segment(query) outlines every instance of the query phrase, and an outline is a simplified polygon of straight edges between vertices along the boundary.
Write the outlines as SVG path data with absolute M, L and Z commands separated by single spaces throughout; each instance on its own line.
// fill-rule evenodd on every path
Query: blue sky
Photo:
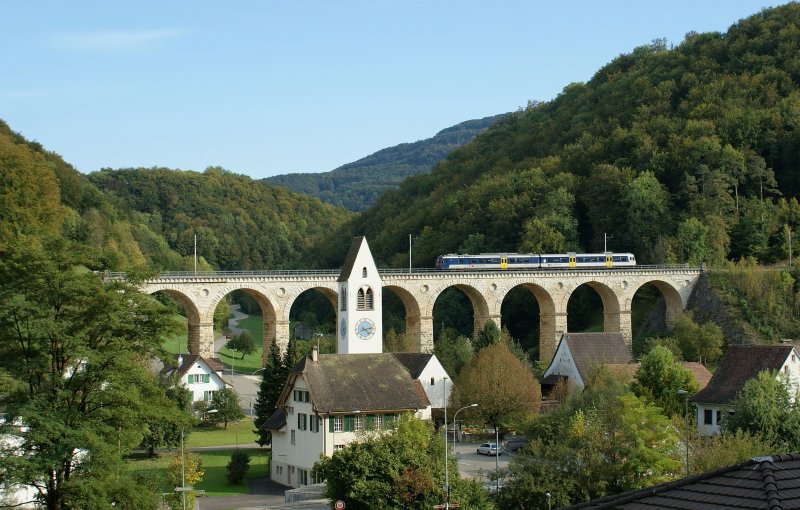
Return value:
M 775 3 L 746 0 L 677 0 L 654 2 L 642 0 L 528 1 L 271 1 L 29 1 L 4 2 L 0 23 L 0 116 L 12 129 L 58 153 L 84 173 L 109 168 L 162 166 L 200 171 L 213 164 L 255 178 L 284 173 L 327 171 L 386 147 L 427 138 L 442 129 L 466 120 L 515 110 L 531 100 L 551 100 L 569 83 L 589 80 L 596 70 L 617 56 L 660 37 L 677 46 L 687 32 L 724 31 L 735 22 Z

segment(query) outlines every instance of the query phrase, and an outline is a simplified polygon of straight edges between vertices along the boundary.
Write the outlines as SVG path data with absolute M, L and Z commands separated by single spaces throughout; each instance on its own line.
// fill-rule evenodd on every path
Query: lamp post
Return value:
M 685 465 L 685 469 L 686 477 L 690 476 L 689 475 L 689 433 L 688 410 L 688 391 L 681 389 L 677 391 L 678 395 L 684 396 L 685 404 Z
M 254 390 L 255 382 L 253 378 L 257 372 L 267 369 L 265 366 L 254 371 L 251 375 L 251 402 L 250 404 L 251 414 L 252 417 L 254 413 L 254 404 L 256 400 L 257 394 Z
M 232 362 L 231 375 L 233 375 L 235 370 L 235 360 L 236 350 L 235 348 L 231 348 L 232 353 Z
M 453 434 L 453 446 L 452 450 L 455 454 L 456 436 L 456 432 L 457 416 L 459 412 L 465 409 L 470 408 L 476 407 L 478 406 L 477 402 L 469 405 L 462 407 L 455 412 L 453 422 L 454 431 Z
M 445 509 L 449 509 L 449 486 L 448 455 L 447 424 L 447 392 L 446 390 L 448 377 L 443 377 L 443 396 L 444 418 L 444 444 L 445 448 L 444 452 L 445 468 Z

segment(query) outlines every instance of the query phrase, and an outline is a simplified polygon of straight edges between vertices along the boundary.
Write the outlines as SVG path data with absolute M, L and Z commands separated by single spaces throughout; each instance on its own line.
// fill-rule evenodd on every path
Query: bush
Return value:
M 250 458 L 249 454 L 237 449 L 231 456 L 231 461 L 227 464 L 226 473 L 227 480 L 234 485 L 238 485 L 242 483 L 249 469 Z

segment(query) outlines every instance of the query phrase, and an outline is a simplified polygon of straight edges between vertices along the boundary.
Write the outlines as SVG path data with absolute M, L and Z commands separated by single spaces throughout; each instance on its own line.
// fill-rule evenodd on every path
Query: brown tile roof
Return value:
M 716 371 L 706 387 L 691 398 L 692 402 L 719 404 L 724 404 L 734 400 L 748 380 L 754 378 L 763 370 L 779 370 L 794 348 L 790 345 L 730 345 L 720 362 Z
M 720 509 L 800 509 L 800 453 L 767 457 L 754 458 L 736 465 L 651 487 L 632 491 L 570 506 L 565 509 L 605 510 L 609 509 L 634 510 L 685 509 L 689 510 Z
M 566 342 L 582 380 L 586 380 L 594 366 L 601 364 L 628 364 L 631 360 L 631 353 L 621 333 L 567 333 L 562 336 L 561 342 Z
M 222 365 L 217 358 L 206 359 L 198 355 L 185 353 L 180 355 L 181 362 L 180 366 L 166 365 L 162 368 L 160 373 L 162 376 L 169 377 L 177 370 L 178 378 L 182 378 L 196 362 L 201 361 L 209 367 L 219 378 L 227 386 L 231 384 L 224 380 L 221 374 L 221 371 L 215 367 Z
M 427 353 L 421 353 L 407 352 L 405 353 L 391 353 L 399 362 L 408 369 L 413 379 L 418 379 L 430 360 L 433 356 L 433 354 Z
M 699 388 L 701 390 L 705 388 L 711 380 L 712 376 L 711 372 L 702 364 L 697 362 L 682 362 L 682 366 L 689 371 L 694 375 L 697 382 L 698 382 Z
M 340 275 L 338 279 L 339 282 L 344 282 L 349 279 L 357 256 L 362 244 L 365 240 L 364 236 L 353 237 L 351 245 L 346 255 Z
M 348 413 L 357 409 L 363 411 L 397 411 L 425 409 L 430 403 L 423 397 L 407 369 L 390 353 L 376 353 L 372 354 L 319 354 L 317 362 L 312 362 L 310 356 L 305 357 L 294 367 L 289 378 L 303 376 L 306 382 L 315 411 L 320 414 L 335 413 Z

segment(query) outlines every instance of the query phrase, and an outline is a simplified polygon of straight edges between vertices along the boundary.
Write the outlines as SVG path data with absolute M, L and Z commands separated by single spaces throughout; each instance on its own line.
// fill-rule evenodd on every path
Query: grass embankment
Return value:
M 259 340 L 263 338 L 263 318 L 259 315 L 254 315 L 246 318 L 238 323 L 239 328 L 248 330 L 256 342 L 256 350 L 252 354 L 242 357 L 241 353 L 236 352 L 223 348 L 217 352 L 217 356 L 222 362 L 227 370 L 233 370 L 238 373 L 245 375 L 251 374 L 262 367 L 262 356 L 263 348 Z M 166 340 L 161 346 L 170 354 L 188 353 L 186 327 L 186 318 L 177 315 L 175 320 L 180 320 L 184 326 L 182 332 Z M 216 338 L 226 333 L 215 332 Z
M 222 496 L 248 493 L 248 486 L 246 482 L 240 485 L 230 485 L 226 478 L 226 467 L 232 454 L 236 449 L 235 444 L 249 445 L 255 442 L 252 419 L 246 418 L 237 423 L 229 424 L 228 429 L 201 427 L 195 427 L 185 442 L 185 449 L 214 446 L 232 446 L 221 450 L 192 452 L 202 460 L 204 475 L 203 480 L 194 486 L 199 490 L 205 490 L 207 496 Z M 171 453 L 161 453 L 158 457 L 151 459 L 140 456 L 135 456 L 128 459 L 128 469 L 151 481 L 159 492 L 169 492 L 175 488 L 168 485 L 167 478 L 168 467 L 174 454 L 180 454 L 180 448 Z M 269 476 L 269 467 L 270 453 L 268 449 L 248 447 L 244 449 L 250 454 L 251 458 L 247 479 Z

